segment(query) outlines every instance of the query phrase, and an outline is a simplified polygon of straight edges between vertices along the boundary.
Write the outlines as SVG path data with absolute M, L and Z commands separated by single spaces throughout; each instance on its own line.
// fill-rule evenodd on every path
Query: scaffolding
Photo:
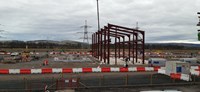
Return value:
M 144 51 L 145 36 L 145 32 L 141 30 L 137 29 L 124 27 L 117 25 L 111 24 L 107 24 L 109 25 L 105 26 L 93 34 L 92 35 L 92 56 L 95 57 L 101 61 L 104 61 L 104 63 L 110 64 L 111 50 L 115 49 L 114 50 L 115 65 L 117 62 L 117 58 L 124 58 L 122 59 L 129 58 L 130 61 L 131 56 L 133 60 L 132 62 L 134 65 L 134 62 L 138 62 L 139 57 L 141 58 L 143 65 L 144 63 L 145 54 L 144 56 L 145 49 Z M 111 44 L 112 45 L 114 45 L 114 48 L 111 48 Z M 124 53 L 128 50 L 128 54 Z M 112 41 L 114 41 L 114 43 L 112 44 Z

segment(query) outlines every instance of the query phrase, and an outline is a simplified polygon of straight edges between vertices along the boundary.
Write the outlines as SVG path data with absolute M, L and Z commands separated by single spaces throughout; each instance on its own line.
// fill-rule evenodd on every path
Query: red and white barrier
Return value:
M 105 72 L 146 72 L 159 71 L 157 70 L 161 67 L 130 67 L 126 68 L 122 67 L 121 68 L 117 67 L 105 67 L 101 68 L 50 68 L 34 69 L 0 69 L 0 74 L 46 74 L 61 73 L 90 73 Z
M 191 66 L 190 72 L 192 76 L 193 75 L 200 76 L 200 66 Z
M 200 66 L 191 66 L 191 69 L 195 69 L 200 70 Z
M 191 81 L 192 80 L 190 75 L 188 74 L 174 73 L 169 73 L 171 74 L 167 76 L 169 76 L 173 79 L 177 79 L 187 81 Z M 166 72 L 166 70 L 161 68 L 162 69 L 158 69 L 158 73 L 161 74 L 167 75 Z
M 158 73 L 161 74 L 166 74 L 166 73 L 165 69 L 158 69 Z
M 200 76 L 200 71 L 199 71 L 192 69 L 190 71 L 192 76 L 193 75 Z
M 191 81 L 191 76 L 187 74 L 175 73 L 171 73 L 170 76 L 171 78 L 176 79 L 188 81 Z

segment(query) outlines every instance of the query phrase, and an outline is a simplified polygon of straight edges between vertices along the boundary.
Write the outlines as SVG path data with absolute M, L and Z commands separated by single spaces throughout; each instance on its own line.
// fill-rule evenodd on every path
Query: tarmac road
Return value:
M 50 90 L 55 90 L 56 88 L 56 81 L 58 78 L 59 80 L 62 79 L 67 80 L 72 78 L 75 79 L 80 78 L 80 82 L 79 87 L 85 88 L 83 89 L 77 89 L 78 92 L 83 91 L 87 92 L 89 91 L 94 92 L 94 88 L 96 87 L 105 87 L 110 88 L 114 87 L 114 88 L 122 86 L 124 87 L 129 86 L 127 87 L 136 86 L 150 84 L 159 84 L 183 83 L 187 83 L 187 82 L 179 80 L 173 80 L 169 77 L 164 75 L 156 74 L 156 72 L 128 72 L 126 73 L 89 73 L 69 74 L 47 74 L 21 75 L 0 75 L 0 92 L 3 91 L 15 91 L 24 92 L 32 90 L 32 92 L 38 92 L 43 91 L 46 84 Z M 60 83 L 66 83 L 64 81 L 63 82 L 59 82 L 59 84 L 57 86 L 62 86 L 59 88 L 62 88 L 64 84 L 64 89 L 69 87 L 67 83 L 60 85 Z M 200 90 L 198 86 L 196 89 L 194 88 L 192 89 L 197 90 Z M 98 92 L 105 92 L 103 91 L 99 91 L 102 89 L 100 88 L 99 88 Z M 200 82 L 200 78 L 199 78 L 195 80 Z M 191 91 L 194 92 L 196 91 Z M 127 76 L 128 74 L 128 78 Z

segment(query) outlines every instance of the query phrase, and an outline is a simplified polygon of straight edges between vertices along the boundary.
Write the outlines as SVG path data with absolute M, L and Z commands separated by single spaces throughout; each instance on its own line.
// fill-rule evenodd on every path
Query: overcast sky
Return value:
M 0 30 L 5 30 L 5 32 L 1 32 L 0 35 L 6 38 L 0 38 L 2 40 L 25 40 L 23 41 L 32 40 L 41 40 L 39 39 L 48 40 L 72 40 L 81 41 L 82 34 L 76 32 L 83 32 L 83 28 L 80 27 L 84 25 L 86 19 L 89 25 L 93 27 L 87 30 L 94 33 L 97 29 L 96 4 L 96 0 L 0 0 Z M 197 12 L 200 11 L 200 0 L 99 0 L 100 12 L 100 19 L 101 27 L 106 25 L 109 23 L 120 25 L 133 28 L 136 26 L 136 22 L 139 22 L 140 29 L 145 31 L 146 37 L 146 42 L 188 42 L 199 43 L 197 40 L 197 29 L 196 24 L 198 23 Z

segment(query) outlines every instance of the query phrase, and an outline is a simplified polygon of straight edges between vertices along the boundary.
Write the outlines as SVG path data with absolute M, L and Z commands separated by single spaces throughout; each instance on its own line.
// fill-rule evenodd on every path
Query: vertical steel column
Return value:
M 107 45 L 108 49 L 106 50 L 108 50 L 108 54 L 107 61 L 108 59 L 107 64 L 110 64 L 110 40 L 111 42 L 110 35 L 110 27 L 108 25 L 108 31 L 107 29 L 108 33 L 108 37 L 107 35 L 108 43 L 108 47 Z
M 98 29 L 97 36 L 97 40 L 98 38 L 97 43 L 97 49 L 98 47 L 97 51 L 98 55 L 97 53 L 98 56 L 97 57 L 99 60 L 100 53 L 99 52 L 100 48 L 100 44 L 98 43 L 100 43 L 99 39 L 100 39 L 99 31 Z
M 104 63 L 106 63 L 106 30 L 108 29 L 104 28 Z
M 102 61 L 102 31 L 100 31 L 100 61 Z
M 95 35 L 96 47 L 95 45 L 96 49 L 96 55 L 95 55 L 97 59 L 98 57 L 98 51 L 97 53 L 98 49 L 98 38 L 97 33 L 96 31 Z
M 145 35 L 143 31 L 143 35 L 142 33 L 143 37 L 142 45 L 143 53 L 142 51 L 143 57 L 141 58 L 143 58 L 142 62 L 144 65 L 145 55 Z
M 95 33 L 93 33 L 93 38 L 94 38 L 93 40 L 94 44 L 93 42 L 94 49 L 94 53 L 93 51 L 94 54 L 94 58 L 96 54 L 95 55 L 96 51 L 96 49 L 95 45 L 96 45 L 95 41 L 96 37 L 95 39 Z
M 92 56 L 94 56 L 93 51 L 94 53 L 93 41 L 94 38 L 92 33 L 92 42 L 91 46 L 92 50 Z
M 136 64 L 138 61 L 138 34 L 136 34 L 136 50 L 135 48 L 136 52 Z
M 117 65 L 117 43 L 116 45 L 117 39 L 117 30 L 115 30 L 115 45 L 114 43 L 115 47 L 115 65 Z
M 135 34 L 133 32 L 133 44 L 132 48 L 133 58 L 133 63 L 132 61 L 133 65 L 135 61 L 135 41 L 134 36 Z
M 131 48 L 130 43 L 130 35 L 128 35 L 128 40 L 129 38 L 128 45 L 128 57 L 130 61 L 130 46 Z
M 125 36 L 121 37 L 123 38 L 123 43 L 122 41 L 123 47 L 123 60 L 125 57 Z
M 118 56 L 120 59 L 120 37 L 117 39 L 119 39 L 118 46 Z

